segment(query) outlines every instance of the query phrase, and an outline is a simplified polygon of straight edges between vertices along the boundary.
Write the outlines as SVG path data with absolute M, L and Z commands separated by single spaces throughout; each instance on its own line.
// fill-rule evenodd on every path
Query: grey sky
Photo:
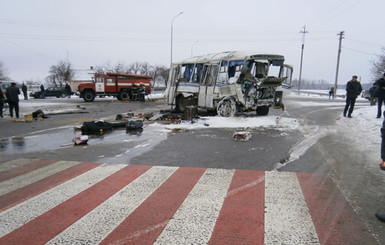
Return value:
M 191 52 L 196 55 L 233 50 L 247 50 L 283 54 L 286 58 L 286 63 L 295 66 L 294 78 L 298 78 L 299 74 L 302 34 L 300 32 L 304 24 L 309 32 L 306 36 L 302 79 L 326 80 L 333 84 L 335 79 L 338 45 L 338 32 L 345 31 L 338 84 L 344 84 L 354 75 L 361 77 L 363 82 L 372 82 L 372 77 L 370 73 L 371 63 L 385 46 L 385 1 L 381 0 L 289 0 L 262 1 L 258 0 L 231 1 L 227 0 L 162 1 L 150 0 L 135 1 L 129 0 L 66 0 L 0 0 L 0 59 L 8 68 L 10 77 L 19 82 L 29 79 L 44 81 L 51 65 L 56 65 L 59 60 L 68 60 L 78 69 L 85 69 L 91 66 L 120 62 L 127 64 L 137 61 L 169 66 L 170 62 L 170 42 L 171 20 L 182 11 L 185 12 L 174 20 L 173 62 L 191 57 Z

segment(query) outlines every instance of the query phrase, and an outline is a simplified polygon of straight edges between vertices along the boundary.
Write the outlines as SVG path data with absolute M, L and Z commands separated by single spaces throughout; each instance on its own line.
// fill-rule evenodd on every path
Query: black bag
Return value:
M 34 119 L 39 117 L 44 118 L 45 118 L 44 112 L 43 111 L 39 109 L 39 110 L 36 111 L 32 113 L 32 116 Z
M 134 129 L 138 129 L 143 128 L 143 121 L 141 120 L 131 120 L 126 123 L 126 128 L 127 130 Z

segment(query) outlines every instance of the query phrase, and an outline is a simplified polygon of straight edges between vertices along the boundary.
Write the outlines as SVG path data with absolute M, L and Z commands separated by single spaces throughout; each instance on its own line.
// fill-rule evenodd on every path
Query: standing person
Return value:
M 70 98 L 72 93 L 72 91 L 70 85 L 67 83 L 66 82 L 65 90 L 67 97 Z
M 22 85 L 22 90 L 24 98 L 24 100 L 28 100 L 27 87 L 23 82 Z
M 375 83 L 373 83 L 373 85 L 369 90 L 370 101 L 370 105 L 373 106 L 377 103 L 377 97 L 376 93 L 377 89 L 377 84 Z
M 1 88 L 0 86 L 0 116 L 2 119 L 3 115 L 3 111 L 4 99 L 5 99 Z
M 384 119 L 382 126 L 382 128 L 380 129 L 382 141 L 381 142 L 381 156 L 382 162 L 380 164 L 380 168 L 381 170 L 385 170 L 385 121 Z M 380 221 L 385 222 L 385 213 L 378 213 L 378 212 L 374 214 Z
M 357 96 L 361 93 L 362 89 L 361 85 L 358 81 L 357 79 L 358 77 L 357 76 L 353 76 L 351 80 L 347 83 L 346 88 L 347 93 L 345 109 L 344 108 L 343 116 L 346 117 L 346 113 L 348 112 L 348 117 L 351 118 L 352 118 L 351 114 L 352 114 Z
M 45 97 L 45 89 L 43 84 L 42 83 L 40 87 L 41 91 L 41 98 L 44 99 Z
M 334 99 L 334 87 L 331 87 L 330 91 L 329 92 L 329 100 L 332 96 L 332 99 Z
M 377 118 L 381 118 L 382 112 L 382 105 L 385 101 L 385 73 L 384 73 L 382 78 L 381 78 L 376 81 L 377 87 L 377 91 L 376 95 L 378 99 L 378 103 Z
M 145 86 L 142 82 L 140 85 L 140 100 L 141 102 L 145 102 L 145 97 L 146 91 Z
M 7 101 L 8 100 L 10 116 L 13 117 L 13 109 L 15 109 L 16 118 L 19 118 L 19 97 L 20 91 L 18 87 L 16 87 L 16 83 L 12 82 L 10 88 L 9 86 L 6 90 Z

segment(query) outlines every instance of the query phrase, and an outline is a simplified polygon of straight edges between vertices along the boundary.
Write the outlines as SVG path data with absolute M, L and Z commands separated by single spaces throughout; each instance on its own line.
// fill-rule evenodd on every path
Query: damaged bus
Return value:
M 290 87 L 292 78 L 292 66 L 284 64 L 284 56 L 280 55 L 251 53 L 247 52 L 232 51 L 228 52 L 210 54 L 191 58 L 179 63 L 174 63 L 171 67 L 165 95 L 168 103 L 179 112 L 184 112 L 186 106 L 192 105 L 204 109 L 211 111 L 216 111 L 218 115 L 226 117 L 234 116 L 239 112 L 255 110 L 258 115 L 268 115 L 270 107 L 283 109 L 282 99 L 283 95 L 282 85 Z

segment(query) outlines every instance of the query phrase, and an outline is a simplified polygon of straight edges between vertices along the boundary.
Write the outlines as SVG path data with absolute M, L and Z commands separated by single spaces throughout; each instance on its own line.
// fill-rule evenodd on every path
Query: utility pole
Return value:
M 342 31 L 338 34 L 339 36 L 339 42 L 338 55 L 337 60 L 336 75 L 335 80 L 334 93 L 336 97 L 337 93 L 336 95 L 337 88 L 338 79 L 339 69 L 340 58 L 341 52 L 342 40 L 344 37 L 344 31 Z
M 172 19 L 171 24 L 171 53 L 170 64 L 170 68 L 171 70 L 173 55 L 173 24 L 175 19 L 182 14 L 183 14 L 183 11 L 181 12 Z
M 298 93 L 300 93 L 301 82 L 302 74 L 303 55 L 304 51 L 305 38 L 305 34 L 309 32 L 307 31 L 306 30 L 306 26 L 307 25 L 303 26 L 303 30 L 300 31 L 301 34 L 302 32 L 302 45 L 301 56 L 300 67 L 299 80 L 298 89 Z

